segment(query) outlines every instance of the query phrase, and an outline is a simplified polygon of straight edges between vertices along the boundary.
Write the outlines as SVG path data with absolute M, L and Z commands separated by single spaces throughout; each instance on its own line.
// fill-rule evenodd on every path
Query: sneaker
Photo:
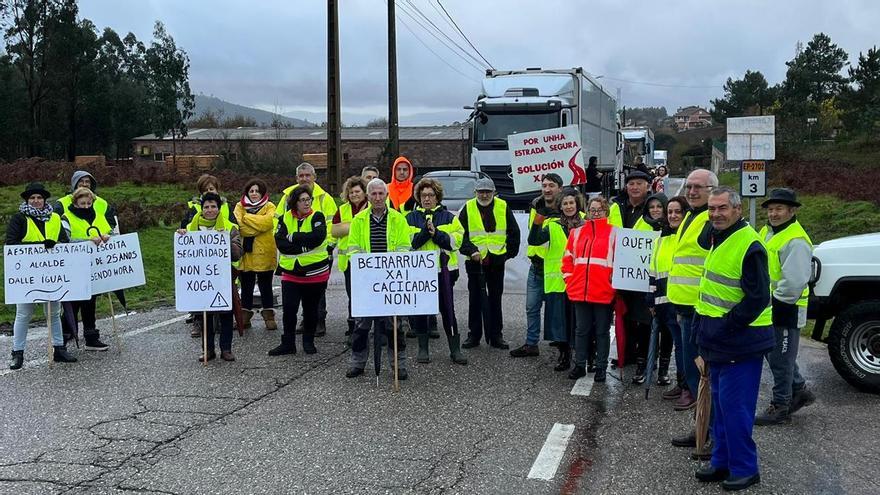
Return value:
M 667 391 L 663 392 L 662 397 L 665 400 L 673 400 L 677 399 L 682 395 L 683 389 L 676 385 L 675 387 Z
M 99 338 L 86 338 L 86 342 L 84 348 L 85 350 L 90 351 L 107 351 L 109 348 L 109 346 L 100 341 Z
M 776 405 L 771 403 L 764 412 L 756 416 L 754 424 L 758 426 L 764 426 L 781 424 L 789 422 L 791 420 L 789 407 Z
M 633 384 L 643 384 L 646 380 L 646 376 L 642 373 L 637 373 L 637 374 L 633 376 L 632 380 L 631 380 Z
M 510 357 L 530 357 L 539 356 L 539 351 L 537 346 L 535 345 L 524 344 L 524 345 L 510 351 Z
M 230 351 L 221 351 L 221 358 L 225 361 L 235 361 L 236 359 L 232 352 Z
M 802 408 L 810 405 L 814 403 L 816 399 L 815 395 L 805 387 L 799 391 L 794 393 L 791 402 L 789 409 L 789 414 L 793 414 Z
M 53 361 L 57 362 L 68 363 L 72 363 L 77 362 L 77 358 L 73 357 L 67 350 L 64 346 L 54 346 Z
M 667 386 L 671 384 L 671 380 L 668 375 L 659 375 L 657 379 L 656 384 L 659 386 Z
M 673 405 L 673 409 L 677 411 L 684 411 L 689 410 L 694 408 L 696 404 L 696 399 L 689 390 L 683 390 L 680 396 Z

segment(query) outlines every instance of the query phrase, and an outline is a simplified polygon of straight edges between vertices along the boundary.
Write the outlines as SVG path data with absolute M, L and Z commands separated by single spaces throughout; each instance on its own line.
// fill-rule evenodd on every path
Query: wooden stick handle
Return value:
M 394 371 L 394 375 L 393 390 L 398 393 L 400 389 L 399 383 L 398 372 L 398 341 L 397 337 L 398 327 L 398 321 L 397 316 L 393 316 L 393 335 Z
M 54 359 L 53 331 L 52 318 L 51 313 L 52 315 L 52 305 L 51 301 L 47 301 L 45 309 L 46 313 L 47 324 L 48 332 L 48 364 L 51 369 L 53 367 Z
M 203 352 L 203 363 L 206 367 L 208 360 L 207 351 L 208 347 L 207 340 L 207 311 L 203 311 L 203 326 L 202 330 Z

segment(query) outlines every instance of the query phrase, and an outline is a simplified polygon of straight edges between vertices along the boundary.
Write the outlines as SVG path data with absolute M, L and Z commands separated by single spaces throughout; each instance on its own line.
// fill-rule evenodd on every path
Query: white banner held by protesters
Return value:
M 616 289 L 643 292 L 649 292 L 650 288 L 649 277 L 649 271 L 654 242 L 659 237 L 659 232 L 619 228 L 615 228 L 616 235 L 612 282 L 612 286 Z
M 508 145 L 510 153 L 512 174 L 515 192 L 520 193 L 540 190 L 543 175 L 551 172 L 559 174 L 566 186 L 586 183 L 586 176 L 581 148 L 579 126 L 572 125 L 564 127 L 525 133 L 508 135 Z
M 225 231 L 193 231 L 182 235 L 174 233 L 175 283 L 176 309 L 181 312 L 210 311 L 227 311 L 232 310 L 230 234 Z
M 5 303 L 10 304 L 55 301 L 75 301 L 91 299 L 91 288 L 89 262 L 90 256 L 89 243 L 60 243 L 48 251 L 41 244 L 21 245 L 5 245 L 4 250 L 4 273 Z
M 145 276 L 138 234 L 131 233 L 122 235 L 112 236 L 110 240 L 97 246 L 91 243 L 91 272 L 92 294 L 101 294 L 127 288 L 140 286 L 145 284 Z
M 359 317 L 417 315 L 437 314 L 439 310 L 438 271 L 438 251 L 415 251 L 407 252 L 356 254 L 351 257 L 352 317 Z

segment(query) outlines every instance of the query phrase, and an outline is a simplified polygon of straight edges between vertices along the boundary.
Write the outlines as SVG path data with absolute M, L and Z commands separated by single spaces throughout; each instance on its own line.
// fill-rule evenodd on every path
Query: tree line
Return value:
M 72 160 L 77 154 L 102 154 L 119 158 L 129 156 L 131 138 L 149 133 L 176 138 L 186 134 L 186 121 L 191 117 L 194 104 L 188 81 L 189 59 L 185 51 L 178 47 L 161 22 L 155 22 L 152 40 L 147 44 L 131 33 L 121 36 L 110 27 L 99 30 L 91 20 L 80 18 L 76 0 L 0 0 L 0 22 L 4 43 L 0 51 L 0 144 L 0 159 L 7 160 L 30 156 Z
M 795 58 L 785 63 L 788 67 L 784 80 L 771 86 L 760 71 L 747 70 L 741 79 L 728 78 L 724 86 L 724 97 L 711 101 L 713 119 L 720 122 L 729 117 L 760 115 L 777 115 L 777 133 L 785 140 L 797 140 L 835 137 L 849 139 L 867 136 L 875 137 L 880 129 L 880 50 L 875 46 L 862 53 L 851 64 L 847 52 L 833 43 L 830 36 L 819 32 L 804 46 L 798 42 Z

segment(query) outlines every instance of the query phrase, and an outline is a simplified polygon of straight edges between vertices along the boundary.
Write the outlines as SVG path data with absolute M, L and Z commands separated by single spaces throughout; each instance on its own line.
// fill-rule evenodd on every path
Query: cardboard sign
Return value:
M 232 309 L 232 293 L 230 234 L 225 231 L 193 231 L 182 235 L 174 233 L 175 286 L 176 310 L 183 312 L 206 311 L 228 311 Z
M 4 250 L 4 283 L 6 304 L 33 303 L 52 301 L 76 301 L 90 299 L 92 295 L 89 268 L 90 246 L 95 246 L 89 242 L 58 244 L 49 251 L 41 244 L 25 245 L 5 245 Z
M 746 197 L 764 197 L 766 194 L 766 162 L 762 161 L 743 161 L 741 164 L 741 196 Z
M 92 294 L 101 294 L 117 290 L 140 286 L 145 284 L 145 276 L 138 234 L 131 233 L 123 235 L 112 236 L 110 240 L 97 246 L 91 243 L 91 274 Z
M 563 180 L 563 184 L 578 185 L 586 182 L 586 175 L 581 147 L 579 126 L 574 125 L 566 127 L 509 135 L 508 144 L 511 160 L 511 166 L 515 192 L 520 193 L 540 190 L 543 175 L 551 172 L 559 174 Z
M 357 317 L 419 315 L 437 314 L 439 310 L 438 272 L 439 260 L 439 251 L 416 251 L 412 252 L 356 254 L 350 259 L 352 296 L 352 316 Z
M 660 232 L 619 228 L 615 228 L 616 235 L 614 259 L 613 266 L 612 285 L 615 289 L 645 292 L 650 292 L 649 274 L 650 265 L 654 242 L 659 236 Z

